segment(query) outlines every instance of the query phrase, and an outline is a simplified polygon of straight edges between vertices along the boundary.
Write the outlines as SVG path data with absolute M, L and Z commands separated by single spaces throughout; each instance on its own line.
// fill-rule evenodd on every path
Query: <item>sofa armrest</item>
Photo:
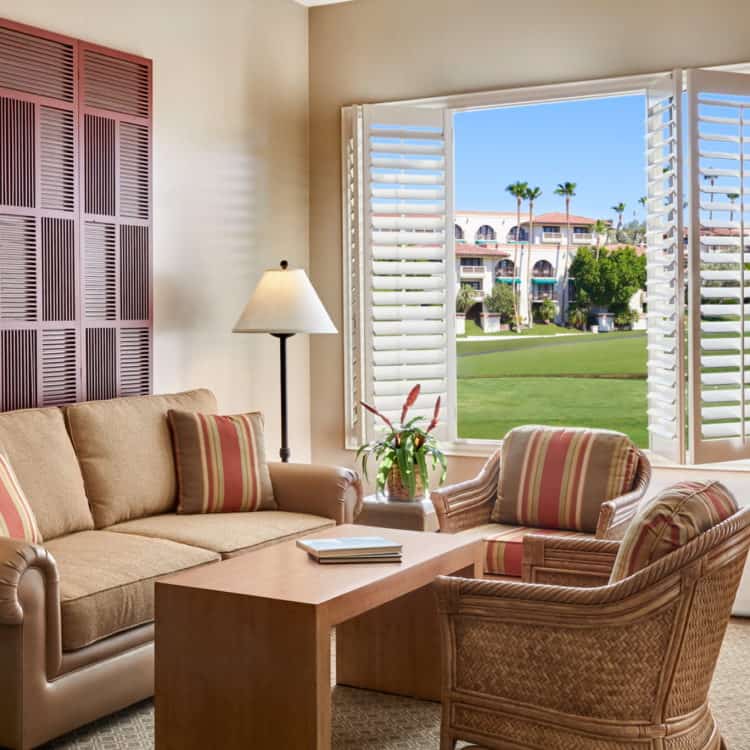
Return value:
M 21 625 L 24 619 L 24 609 L 18 592 L 24 574 L 31 569 L 38 569 L 44 581 L 47 602 L 52 603 L 59 609 L 59 578 L 56 564 L 50 553 L 45 548 L 20 540 L 0 537 L 0 625 Z
M 599 539 L 621 539 L 634 516 L 648 488 L 651 477 L 651 466 L 649 460 L 643 452 L 639 451 L 639 459 L 632 490 L 626 494 L 603 503 L 601 507 L 595 536 Z
M 530 533 L 523 538 L 523 582 L 579 587 L 595 587 L 607 584 L 620 545 L 620 541 L 536 534 Z
M 347 468 L 320 465 L 277 463 L 268 463 L 275 498 L 280 510 L 318 515 L 335 520 L 337 524 L 353 523 L 361 509 L 363 498 L 362 486 L 358 473 Z
M 500 466 L 501 452 L 498 448 L 487 461 L 477 477 L 463 482 L 430 491 L 431 498 L 436 510 L 441 532 L 454 533 L 488 523 L 496 497 Z

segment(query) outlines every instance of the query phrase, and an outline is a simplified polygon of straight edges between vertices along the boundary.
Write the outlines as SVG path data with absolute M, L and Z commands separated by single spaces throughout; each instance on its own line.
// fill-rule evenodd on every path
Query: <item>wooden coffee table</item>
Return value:
M 337 683 L 433 700 L 440 700 L 440 648 L 436 602 L 429 585 L 438 575 L 459 574 L 468 576 L 481 575 L 481 547 L 477 540 L 445 535 L 344 524 L 309 536 L 383 536 L 403 543 L 402 563 L 320 565 L 290 541 L 179 574 L 156 583 L 156 749 L 161 750 L 277 748 L 287 750 L 329 750 L 331 743 L 331 629 L 336 627 Z

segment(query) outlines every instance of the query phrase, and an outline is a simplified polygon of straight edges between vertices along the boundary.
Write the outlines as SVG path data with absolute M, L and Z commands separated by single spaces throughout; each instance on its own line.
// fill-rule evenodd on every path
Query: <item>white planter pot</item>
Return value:
M 465 335 L 466 327 L 466 315 L 464 314 L 456 313 L 455 331 L 456 335 Z
M 591 325 L 590 328 L 591 333 L 598 334 L 599 330 L 599 326 L 597 325 Z
M 482 330 L 486 333 L 493 333 L 501 331 L 500 322 L 500 313 L 482 313 L 480 317 Z

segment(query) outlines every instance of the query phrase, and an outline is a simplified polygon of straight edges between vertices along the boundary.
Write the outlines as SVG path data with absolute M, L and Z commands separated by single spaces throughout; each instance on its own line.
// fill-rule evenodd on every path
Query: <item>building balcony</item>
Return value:
M 485 270 L 483 266 L 465 266 L 461 265 L 460 268 L 460 278 L 480 278 L 484 276 Z
M 586 244 L 590 243 L 594 241 L 594 235 L 590 233 L 574 233 L 572 236 L 573 244 Z
M 561 232 L 542 232 L 542 241 L 549 243 L 557 243 L 562 241 L 563 236 Z

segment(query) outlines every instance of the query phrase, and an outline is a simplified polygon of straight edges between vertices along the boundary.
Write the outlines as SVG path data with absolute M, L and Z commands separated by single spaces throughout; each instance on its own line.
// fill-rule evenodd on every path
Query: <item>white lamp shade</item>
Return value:
M 265 271 L 233 329 L 234 332 L 253 333 L 296 333 L 329 334 L 338 332 L 303 269 L 279 268 Z

